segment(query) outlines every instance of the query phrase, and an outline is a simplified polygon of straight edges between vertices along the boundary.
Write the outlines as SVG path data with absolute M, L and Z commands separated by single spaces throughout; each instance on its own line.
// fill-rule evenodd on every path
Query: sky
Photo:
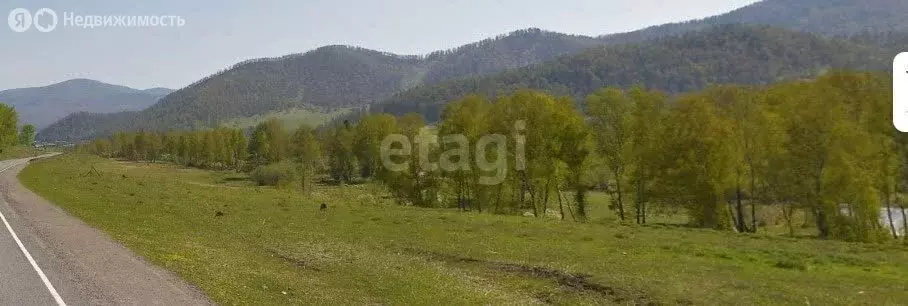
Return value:
M 0 0 L 0 16 L 7 16 L 8 26 L 0 25 L 0 90 L 47 85 L 75 78 L 85 78 L 142 89 L 157 87 L 180 88 L 243 60 L 305 52 L 326 45 L 337 44 L 352 45 L 400 54 L 422 54 L 454 47 L 517 30 L 534 27 L 557 32 L 592 36 L 630 31 L 648 26 L 716 15 L 756 2 L 752 0 L 456 0 L 290 0 L 286 1 L 200 0 L 148 0 L 144 1 L 98 0 Z M 185 21 L 184 26 L 146 27 L 111 27 L 83 28 L 65 25 L 64 17 L 68 12 L 76 16 L 181 16 Z M 40 32 L 33 26 L 21 32 L 13 31 L 12 23 L 25 21 L 12 12 L 19 7 L 35 15 L 40 8 L 50 8 L 58 17 L 57 27 L 48 32 Z M 40 23 L 45 26 L 50 23 L 43 13 Z

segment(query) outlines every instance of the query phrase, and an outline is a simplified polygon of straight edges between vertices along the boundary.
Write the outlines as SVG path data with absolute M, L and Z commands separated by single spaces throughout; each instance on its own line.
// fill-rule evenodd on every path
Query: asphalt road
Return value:
M 15 177 L 27 163 L 29 159 L 0 161 L 0 305 L 202 305 L 211 304 L 210 300 L 196 288 L 185 282 L 174 274 L 153 265 L 113 240 L 101 231 L 95 229 L 24 188 Z

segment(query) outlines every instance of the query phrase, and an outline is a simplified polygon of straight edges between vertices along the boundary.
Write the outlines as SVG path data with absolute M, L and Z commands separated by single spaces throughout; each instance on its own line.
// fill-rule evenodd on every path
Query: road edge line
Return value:
M 58 293 L 45 274 L 31 255 L 17 235 L 1 211 L 0 212 L 0 218 L 23 254 L 37 273 L 47 289 L 48 289 L 58 305 L 61 306 L 66 306 L 66 305 L 59 293 Z M 14 162 L 13 164 L 1 170 L 0 169 L 0 174 L 11 168 L 20 164 Z

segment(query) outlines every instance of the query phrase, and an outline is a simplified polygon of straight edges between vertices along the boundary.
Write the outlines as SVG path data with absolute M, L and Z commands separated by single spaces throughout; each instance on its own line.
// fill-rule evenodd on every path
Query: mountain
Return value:
M 196 82 L 165 97 L 158 103 L 133 115 L 133 121 L 122 127 L 116 124 L 118 116 L 101 116 L 85 113 L 75 114 L 39 133 L 38 140 L 81 140 L 96 134 L 79 134 L 69 127 L 77 120 L 91 120 L 95 126 L 90 130 L 103 134 L 120 129 L 187 129 L 211 126 L 241 117 L 250 117 L 288 109 L 312 106 L 330 109 L 362 106 L 383 100 L 398 92 L 423 84 L 434 84 L 444 80 L 488 74 L 550 60 L 562 55 L 574 53 L 602 43 L 595 38 L 528 29 L 448 50 L 436 52 L 425 56 L 406 56 L 347 46 L 326 46 L 306 53 L 246 61 Z
M 491 96 L 509 92 L 519 88 L 532 88 L 580 98 L 604 86 L 626 87 L 640 84 L 670 93 L 678 93 L 699 90 L 711 84 L 765 84 L 787 79 L 811 78 L 831 69 L 851 69 L 877 71 L 888 71 L 894 50 L 876 46 L 875 36 L 861 36 L 854 39 L 837 39 L 783 29 L 761 26 L 721 25 L 702 31 L 635 44 L 616 45 L 593 48 L 575 55 L 566 56 L 543 64 L 512 70 L 489 76 L 449 81 L 440 84 L 420 86 L 403 92 L 371 107 L 371 111 L 398 114 L 413 112 L 422 113 L 430 121 L 437 120 L 443 104 L 473 93 Z M 902 40 L 899 47 L 908 47 L 908 40 Z
M 908 1 L 900 0 L 764 0 L 727 13 L 702 19 L 654 26 L 631 32 L 600 36 L 601 41 L 608 43 L 620 43 L 637 42 L 681 34 L 705 29 L 713 26 L 729 24 L 766 25 L 830 36 L 847 36 L 864 33 L 901 32 L 908 31 Z
M 124 111 L 126 112 L 108 113 L 104 114 L 100 113 L 79 112 L 70 114 L 42 130 L 35 139 L 40 142 L 66 141 L 67 142 L 92 139 L 100 135 L 110 135 L 114 132 L 120 130 L 132 130 L 131 127 L 138 117 L 138 113 L 134 111 Z
M 763 26 L 724 25 L 697 32 L 640 43 L 594 47 L 573 55 L 566 55 L 544 63 L 504 71 L 496 74 L 455 79 L 434 84 L 422 84 L 395 94 L 388 90 L 389 98 L 371 106 L 371 110 L 400 114 L 411 112 L 422 113 L 430 122 L 437 119 L 443 104 L 471 93 L 494 95 L 520 88 L 534 88 L 579 98 L 603 86 L 628 86 L 639 84 L 673 93 L 698 90 L 710 84 L 764 84 L 785 79 L 810 78 L 832 69 L 887 70 L 894 50 L 906 47 L 908 35 L 894 33 L 874 35 L 861 35 L 846 39 L 828 37 Z M 187 105 L 168 105 L 176 95 L 182 94 L 178 91 L 143 112 L 111 115 L 75 114 L 43 130 L 39 136 L 43 139 L 68 140 L 81 140 L 112 133 L 117 130 L 142 128 L 144 122 L 164 122 L 168 124 L 179 124 L 179 113 L 190 114 L 194 109 L 207 110 Z M 228 96 L 199 97 L 215 101 Z M 182 122 L 191 122 L 192 116 Z
M 383 100 L 393 94 L 420 84 L 432 84 L 445 80 L 489 73 L 534 64 L 600 44 L 595 38 L 575 36 L 532 29 L 519 31 L 447 51 L 436 52 L 424 57 L 398 55 L 350 46 L 327 46 L 302 54 L 296 54 L 277 58 L 250 60 L 202 80 L 167 97 L 143 115 L 167 121 L 169 126 L 191 127 L 211 124 L 236 117 L 260 115 L 272 111 L 304 106 L 330 107 L 335 108 L 364 105 Z
M 607 50 L 614 53 L 605 57 L 620 62 L 619 54 L 639 58 L 627 45 L 633 44 L 644 50 L 651 40 L 672 38 L 686 33 L 708 31 L 718 26 L 732 24 L 764 25 L 843 38 L 857 34 L 866 36 L 865 44 L 882 43 L 878 34 L 893 33 L 908 29 L 908 22 L 899 17 L 908 15 L 908 1 L 898 0 L 765 0 L 725 14 L 694 21 L 656 26 L 633 32 L 601 36 L 596 38 L 548 32 L 536 29 L 523 30 L 446 51 L 440 51 L 424 56 L 404 56 L 348 46 L 327 46 L 306 53 L 243 62 L 199 81 L 168 96 L 159 103 L 134 115 L 135 121 L 121 127 L 102 116 L 77 115 L 67 119 L 69 123 L 53 126 L 39 133 L 38 138 L 44 140 L 78 140 L 122 129 L 187 129 L 211 126 L 238 118 L 246 118 L 284 110 L 314 106 L 326 109 L 358 107 L 390 99 L 394 102 L 394 95 L 407 90 L 424 91 L 448 81 L 463 82 L 476 82 L 476 78 L 551 61 L 592 49 L 586 56 Z M 726 79 L 734 69 L 716 72 L 725 74 L 712 77 L 701 75 L 704 71 L 688 67 L 678 71 L 642 71 L 653 64 L 639 61 L 636 74 L 641 75 L 671 75 L 703 81 Z M 67 125 L 79 120 L 96 120 L 95 134 L 76 135 L 66 130 Z M 772 71 L 786 72 L 786 62 L 762 61 L 769 66 L 755 68 L 771 70 L 753 80 L 767 80 Z M 564 83 L 559 75 L 550 75 L 553 79 L 537 76 L 538 87 L 546 87 L 545 83 Z M 794 62 L 795 75 L 803 74 L 807 68 L 806 63 Z M 845 46 L 847 55 L 862 47 L 853 41 Z M 809 41 L 822 41 L 821 37 L 812 34 Z M 900 40 L 891 40 L 885 43 L 898 45 Z M 539 69 L 557 69 L 550 64 Z M 602 46 L 613 46 L 618 49 L 602 49 Z M 437 93 L 439 98 L 454 96 Z M 692 58 L 687 61 L 698 62 L 701 58 Z M 737 58 L 723 58 L 733 63 Z M 758 51 L 765 46 L 753 45 Z M 672 48 L 662 50 L 672 54 Z M 718 61 L 723 55 L 715 54 Z M 504 74 L 514 76 L 514 71 Z
M 426 65 L 430 68 L 423 78 L 421 84 L 431 84 L 450 79 L 468 77 L 498 72 L 509 69 L 527 66 L 550 60 L 563 55 L 576 53 L 591 47 L 602 45 L 600 40 L 585 36 L 571 35 L 544 31 L 537 29 L 527 29 L 513 32 L 505 36 L 488 39 L 449 50 L 436 52 L 428 55 L 425 59 Z
M 153 88 L 142 90 L 143 93 L 162 97 L 167 95 L 173 92 L 175 90 L 171 89 L 158 87 L 157 88 Z
M 138 90 L 123 86 L 107 84 L 97 81 L 85 79 L 75 79 L 42 87 L 14 89 L 0 91 L 0 102 L 14 106 L 20 116 L 19 122 L 25 124 L 32 124 L 40 129 L 62 118 L 71 113 L 83 111 L 89 112 L 106 113 L 143 109 L 155 103 L 162 97 L 168 94 L 173 90 L 162 88 L 158 88 L 146 90 Z

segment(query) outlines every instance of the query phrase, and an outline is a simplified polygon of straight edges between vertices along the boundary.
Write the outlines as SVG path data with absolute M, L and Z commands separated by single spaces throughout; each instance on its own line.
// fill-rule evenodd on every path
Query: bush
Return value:
M 287 162 L 280 162 L 255 168 L 250 174 L 253 180 L 260 186 L 270 186 L 285 187 L 290 186 L 293 182 L 297 180 L 297 173 L 296 168 L 293 163 Z

